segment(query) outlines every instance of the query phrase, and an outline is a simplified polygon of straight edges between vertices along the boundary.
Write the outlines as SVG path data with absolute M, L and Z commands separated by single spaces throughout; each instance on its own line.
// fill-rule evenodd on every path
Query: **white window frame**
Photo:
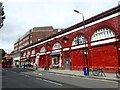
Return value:
M 41 46 L 40 53 L 45 52 L 46 52 L 46 48 L 43 46 L 42 48 Z
M 91 38 L 91 41 L 95 41 L 107 38 L 114 37 L 115 35 L 115 33 L 113 32 L 114 31 L 108 28 L 102 28 L 97 30 L 93 33 L 93 34 Z
M 85 35 L 84 35 L 78 34 L 80 35 L 76 35 L 72 42 L 72 46 L 82 44 L 87 43 L 87 39 L 86 39 Z
M 24 52 L 23 56 L 25 57 L 26 56 L 26 52 Z
M 30 51 L 29 52 L 28 50 L 27 55 L 30 55 Z
M 61 44 L 58 42 L 54 43 L 54 44 L 52 48 L 52 50 L 54 50 L 62 48 Z
M 34 55 L 35 54 L 35 50 L 32 50 L 31 54 Z

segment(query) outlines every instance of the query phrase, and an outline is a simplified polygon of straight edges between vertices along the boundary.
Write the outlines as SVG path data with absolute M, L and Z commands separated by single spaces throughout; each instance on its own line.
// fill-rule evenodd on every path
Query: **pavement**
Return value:
M 104 76 L 98 76 L 88 75 L 90 76 L 84 75 L 84 71 L 76 70 L 64 70 L 52 69 L 46 70 L 43 68 L 38 68 L 36 71 L 35 68 L 26 68 L 29 69 L 34 69 L 36 73 L 37 71 L 38 73 L 41 72 L 45 72 L 59 74 L 68 75 L 80 77 L 87 78 L 98 79 L 99 80 L 100 79 L 107 80 L 120 82 L 120 78 L 116 78 L 116 74 L 114 73 L 105 73 L 106 77 Z

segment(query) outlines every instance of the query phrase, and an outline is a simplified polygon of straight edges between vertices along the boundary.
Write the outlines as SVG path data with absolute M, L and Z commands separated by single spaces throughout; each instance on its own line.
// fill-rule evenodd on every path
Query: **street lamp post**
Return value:
M 87 44 L 86 40 L 85 41 L 85 47 L 84 54 L 86 61 L 86 66 L 89 70 L 88 66 L 88 55 L 87 57 L 88 52 L 87 48 Z M 73 11 L 82 15 L 83 21 L 84 31 L 85 39 L 86 39 L 87 39 L 86 36 L 86 31 L 85 33 L 86 30 L 85 25 L 84 14 L 78 11 L 79 10 L 75 10 Z M 89 75 L 89 71 L 87 72 Z
M 85 29 L 86 31 L 85 24 L 84 17 L 83 13 L 78 12 L 80 11 L 75 10 L 73 11 L 82 15 L 83 20 L 84 32 L 86 38 L 86 34 Z

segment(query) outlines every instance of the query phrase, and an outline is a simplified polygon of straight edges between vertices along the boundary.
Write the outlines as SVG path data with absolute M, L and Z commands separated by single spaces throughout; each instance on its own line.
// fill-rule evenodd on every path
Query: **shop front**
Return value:
M 54 53 L 50 54 L 52 58 L 52 66 L 51 64 L 52 68 L 57 69 L 61 67 L 62 66 L 62 62 L 61 53 Z

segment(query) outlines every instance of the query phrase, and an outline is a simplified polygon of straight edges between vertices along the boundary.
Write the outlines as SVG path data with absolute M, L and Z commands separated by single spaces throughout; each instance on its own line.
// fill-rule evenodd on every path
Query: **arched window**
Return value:
M 72 46 L 85 43 L 87 42 L 87 40 L 84 35 L 77 35 L 74 39 L 72 43 Z
M 46 51 L 45 47 L 42 47 L 40 50 L 40 52 L 45 52 Z
M 52 50 L 53 48 L 53 50 L 58 49 L 62 48 L 61 47 L 61 44 L 58 42 L 56 42 L 53 46 Z
M 26 52 L 24 52 L 23 56 L 26 56 Z
M 91 40 L 92 41 L 100 40 L 103 39 L 115 36 L 114 32 L 110 29 L 108 28 L 103 28 L 96 30 L 93 34 Z
M 35 54 L 35 50 L 32 50 L 31 54 Z
M 28 50 L 27 55 L 30 55 L 30 51 L 29 52 Z

